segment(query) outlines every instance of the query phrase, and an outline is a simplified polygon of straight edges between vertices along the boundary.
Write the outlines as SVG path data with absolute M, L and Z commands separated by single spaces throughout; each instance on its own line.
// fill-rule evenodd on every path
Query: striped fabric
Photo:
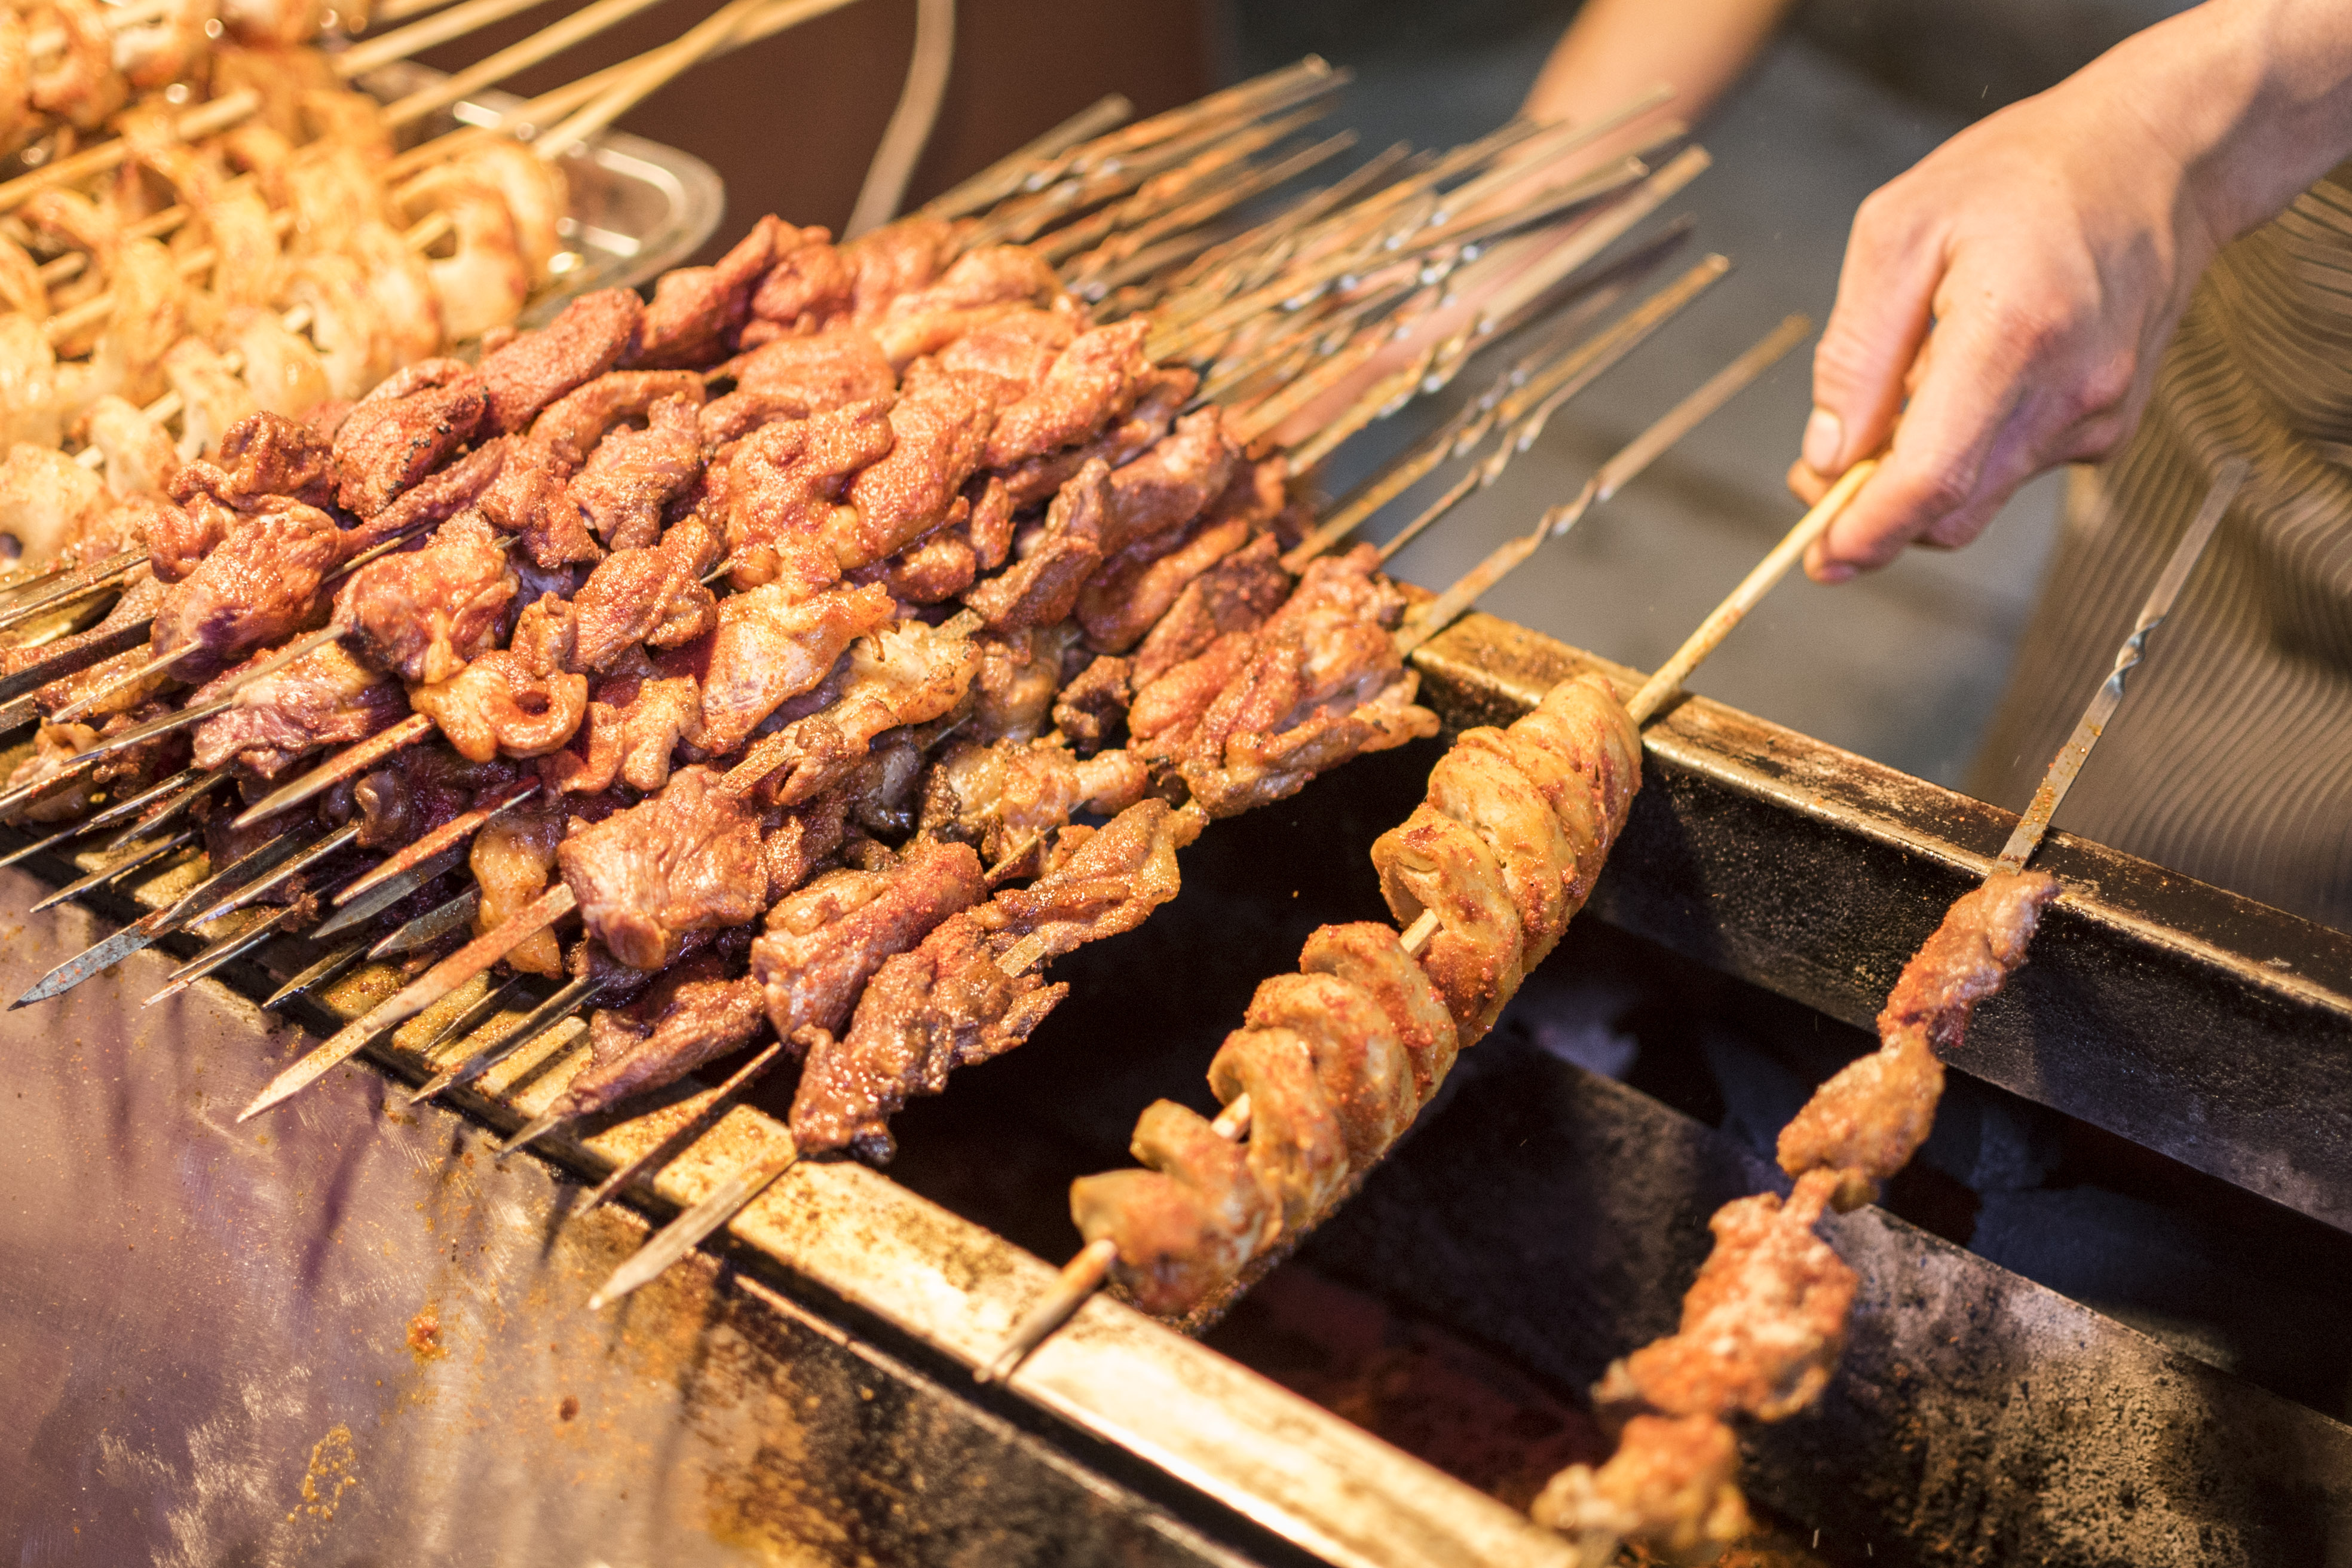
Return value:
M 2123 709 L 2058 815 L 2058 826 L 2339 929 L 2352 929 L 2352 164 L 2346 164 L 2272 223 L 2231 246 L 2205 277 L 2162 367 L 2147 415 L 2125 451 L 2071 489 L 2065 529 L 2019 652 L 2015 673 L 1968 783 L 1978 797 L 2021 810 L 2112 657 L 2217 468 L 2232 455 L 2248 458 L 2252 475 L 2129 689 Z

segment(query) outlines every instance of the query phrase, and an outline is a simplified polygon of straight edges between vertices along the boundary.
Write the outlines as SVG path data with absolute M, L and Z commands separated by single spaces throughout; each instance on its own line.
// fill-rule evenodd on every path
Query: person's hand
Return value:
M 1834 309 L 1815 358 L 1815 405 L 1789 483 L 1809 501 L 1853 462 L 1892 444 L 1878 471 L 1807 557 L 1810 574 L 1830 583 L 1888 563 L 1909 542 L 1950 547 L 1969 542 L 2023 481 L 2058 463 L 2106 457 L 2131 433 L 2193 285 L 2221 244 L 2273 213 L 2340 155 L 2347 106 L 2338 67 L 2349 30 L 2303 5 L 2243 2 L 2207 5 L 2138 36 L 2051 91 L 2000 111 L 1958 136 L 1864 203 L 1853 226 Z M 2312 138 L 2282 160 L 2282 136 Z

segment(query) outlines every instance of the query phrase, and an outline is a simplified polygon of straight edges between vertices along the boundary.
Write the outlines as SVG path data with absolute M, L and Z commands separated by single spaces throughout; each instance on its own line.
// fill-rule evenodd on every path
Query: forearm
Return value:
M 2138 110 L 2158 140 L 2172 144 L 2186 171 L 2188 193 L 2216 244 L 2223 244 L 2268 219 L 2352 152 L 2352 8 L 2338 0 L 2210 0 L 2204 5 L 2134 37 L 2090 68 L 2143 73 L 2146 86 L 2135 95 Z
M 1587 120 L 1606 112 L 1654 83 L 1664 82 L 1675 89 L 1676 98 L 1655 113 L 1696 123 L 1739 77 L 1769 39 L 1794 0 L 1588 0 L 1548 60 L 1524 106 L 1530 116 L 1546 121 Z

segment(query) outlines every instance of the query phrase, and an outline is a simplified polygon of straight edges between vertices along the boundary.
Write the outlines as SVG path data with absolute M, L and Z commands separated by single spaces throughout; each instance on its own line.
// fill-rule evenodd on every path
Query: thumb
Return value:
M 1857 214 L 1843 266 L 1835 303 L 1814 358 L 1814 406 L 1803 435 L 1801 459 L 1815 474 L 1831 479 L 1885 443 L 1905 400 L 1906 376 L 1930 329 L 1933 297 L 1942 271 L 1941 240 L 1932 224 L 1911 211 L 1896 187 L 1886 187 L 1865 201 Z

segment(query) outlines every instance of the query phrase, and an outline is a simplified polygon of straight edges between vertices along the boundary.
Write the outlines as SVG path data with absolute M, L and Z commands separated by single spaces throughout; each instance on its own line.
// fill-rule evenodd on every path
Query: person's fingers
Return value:
M 1883 444 L 1905 400 L 1905 378 L 1929 330 L 1932 302 L 1943 265 L 1939 231 L 1918 210 L 1902 180 L 1871 195 L 1856 215 L 1841 273 L 1836 300 L 1814 357 L 1814 405 L 1801 442 L 1803 463 L 1817 474 L 1834 476 Z
M 1791 463 L 1786 476 L 1786 484 L 1792 494 L 1810 507 L 1820 500 L 1833 481 L 1824 478 L 1801 458 Z

